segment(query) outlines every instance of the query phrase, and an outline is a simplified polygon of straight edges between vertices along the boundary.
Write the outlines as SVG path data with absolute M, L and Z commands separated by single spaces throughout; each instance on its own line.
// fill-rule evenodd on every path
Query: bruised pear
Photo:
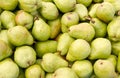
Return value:
M 94 39 L 91 43 L 91 52 L 89 58 L 90 59 L 92 60 L 97 59 L 108 58 L 110 56 L 111 52 L 111 43 L 108 39 L 104 38 L 98 38 Z M 104 45 L 103 46 L 103 44 L 104 44 Z
M 85 40 L 81 39 L 76 39 L 76 40 L 72 42 L 69 48 L 66 58 L 68 61 L 73 61 L 86 59 L 89 55 L 91 50 L 89 43 Z
M 70 27 L 68 32 L 71 37 L 78 39 L 83 39 L 87 41 L 91 41 L 94 37 L 95 35 L 95 31 L 92 25 L 88 23 L 84 22 L 82 23 L 80 23 L 76 25 L 74 25 Z
M 0 0 L 0 8 L 1 8 L 5 10 L 13 10 L 17 7 L 18 1 L 19 0 Z
M 48 20 L 55 20 L 59 15 L 58 9 L 57 8 L 55 4 L 51 2 L 44 2 L 43 0 L 42 5 L 42 6 L 39 11 L 44 18 Z
M 86 0 L 88 1 L 84 0 L 76 0 L 78 4 L 80 3 L 86 6 L 87 8 L 92 2 L 92 0 Z
M 76 2 L 76 0 L 62 0 L 64 1 L 58 0 L 53 0 L 53 1 L 59 10 L 64 13 L 69 12 L 73 10 L 74 10 Z
M 109 23 L 114 17 L 115 13 L 115 9 L 111 3 L 107 2 L 104 2 L 102 3 L 97 7 L 96 14 L 99 19 L 106 23 Z
M 0 40 L 0 60 L 4 60 L 3 59 L 8 57 L 12 55 L 13 51 L 12 50 L 6 42 L 2 40 Z
M 10 58 L 8 58 L 4 59 L 4 60 L 0 62 L 0 78 L 18 78 L 19 72 L 19 68 L 15 62 Z
M 35 64 L 29 67 L 25 70 L 25 77 L 28 78 L 44 78 L 45 74 L 45 73 L 41 67 L 39 65 Z
M 33 16 L 30 14 L 22 10 L 18 11 L 15 17 L 16 24 L 19 25 L 26 27 L 27 29 L 31 29 L 33 24 Z
M 14 27 L 16 25 L 15 20 L 15 14 L 10 11 L 3 11 L 0 16 L 1 22 L 3 26 L 3 28 L 7 28 L 8 29 Z
M 45 41 L 49 39 L 51 32 L 50 27 L 43 19 L 39 18 L 34 21 L 34 25 L 32 29 L 32 34 L 35 39 L 39 41 Z
M 68 62 L 58 55 L 51 53 L 45 53 L 47 54 L 43 55 L 41 65 L 43 69 L 47 72 L 53 72 L 57 70 L 59 68 L 63 67 L 67 67 L 68 66 Z
M 22 68 L 26 68 L 32 65 L 36 62 L 36 53 L 34 49 L 32 47 L 28 46 L 20 46 L 22 47 L 17 47 L 15 51 L 14 58 L 15 62 Z M 21 61 L 21 59 L 22 59 L 22 60 Z
M 22 26 L 17 26 L 10 28 L 7 33 L 9 41 L 11 41 L 9 42 L 15 46 L 28 45 L 32 45 L 33 43 L 33 38 L 29 31 L 24 27 Z

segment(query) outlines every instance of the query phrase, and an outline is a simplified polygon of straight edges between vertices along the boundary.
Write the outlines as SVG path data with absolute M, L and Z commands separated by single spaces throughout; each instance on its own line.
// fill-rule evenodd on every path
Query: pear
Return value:
M 83 22 L 76 25 L 72 25 L 74 26 L 69 27 L 69 31 L 68 32 L 71 37 L 78 39 L 83 39 L 87 41 L 91 41 L 94 37 L 95 35 L 95 31 L 92 25 L 86 22 Z
M 108 39 L 104 38 L 98 38 L 94 39 L 91 43 L 91 52 L 89 58 L 90 59 L 92 60 L 97 59 L 108 58 L 111 54 L 111 43 Z
M 25 71 L 21 68 L 19 68 L 19 74 L 18 78 L 25 78 Z
M 46 78 L 53 78 L 53 73 L 47 73 L 45 77 Z
M 54 19 L 58 18 L 59 14 L 58 10 L 55 4 L 51 2 L 44 2 L 43 0 L 42 5 L 42 6 L 39 11 L 44 18 L 48 20 L 56 20 Z
M 74 70 L 76 74 L 77 74 L 79 78 L 90 78 L 90 77 L 92 74 L 93 70 L 92 63 L 90 61 L 86 60 L 82 60 L 80 61 L 75 61 L 72 66 L 72 70 Z
M 45 41 L 49 39 L 51 33 L 50 28 L 50 27 L 43 19 L 39 18 L 36 20 L 35 19 L 34 25 L 32 29 L 32 34 L 35 39 L 39 41 Z
M 17 47 L 14 54 L 14 59 L 17 64 L 22 68 L 26 68 L 32 65 L 36 62 L 36 53 L 34 49 L 32 47 L 28 46 L 20 46 L 22 47 Z M 21 59 L 22 59 L 22 60 L 21 61 Z
M 63 15 L 61 18 L 61 24 L 67 26 L 67 28 L 68 28 L 73 25 L 75 25 L 79 23 L 79 17 L 77 13 L 75 12 L 68 12 L 64 14 Z
M 45 73 L 41 67 L 39 65 L 35 64 L 29 67 L 25 70 L 25 77 L 28 78 L 45 78 Z
M 96 61 L 93 66 L 94 67 L 94 71 L 95 75 L 99 78 L 119 78 L 115 76 L 117 76 L 115 72 L 115 67 L 114 66 L 110 61 L 106 60 L 104 60 L 100 59 Z
M 12 55 L 13 51 L 12 50 L 6 42 L 2 40 L 0 40 L 0 60 L 2 60 Z
M 79 16 L 80 20 L 81 21 L 85 21 L 88 16 L 88 11 L 86 6 L 82 4 L 78 3 L 80 4 L 76 4 L 75 7 L 75 8 L 74 12 L 77 12 Z
M 19 68 L 15 62 L 12 62 L 14 61 L 10 58 L 8 58 L 4 59 L 4 60 L 0 62 L 0 78 L 18 78 L 19 72 Z
M 43 55 L 41 64 L 43 69 L 47 72 L 53 72 L 59 68 L 63 67 L 67 67 L 68 66 L 68 62 L 61 57 L 55 54 L 51 53 L 47 53 Z
M 19 0 L 0 0 L 0 8 L 1 8 L 5 10 L 13 10 L 17 7 L 18 1 Z
M 112 53 L 117 56 L 118 56 L 118 55 L 120 51 L 120 42 L 112 42 Z
M 59 16 L 58 18 L 54 20 L 50 20 L 47 22 L 50 27 L 51 30 L 50 39 L 55 39 L 57 37 L 61 30 L 61 21 L 59 20 L 61 20 Z
M 22 26 L 17 26 L 10 28 L 7 33 L 9 41 L 11 41 L 9 42 L 15 46 L 28 45 L 32 45 L 33 43 L 33 37 L 32 36 L 26 28 Z
M 16 25 L 15 20 L 15 14 L 10 11 L 3 11 L 0 16 L 1 22 L 3 26 L 3 28 L 7 28 L 8 29 L 14 27 Z
M 87 8 L 92 2 L 92 0 L 87 0 L 89 1 L 83 0 L 76 0 L 78 4 L 80 3 L 86 6 Z
M 120 41 L 120 28 L 119 24 L 120 20 L 119 17 L 117 17 L 109 23 L 107 27 L 108 36 L 110 40 L 116 42 L 116 41 Z
M 90 24 L 94 27 L 95 31 L 95 37 L 105 37 L 107 32 L 107 24 L 103 22 L 97 18 L 92 18 L 92 21 L 91 19 Z
M 57 41 L 53 40 L 46 40 L 48 41 L 40 42 L 35 43 L 35 49 L 37 53 L 38 58 L 39 57 L 42 57 L 44 54 L 49 53 L 53 53 L 57 51 Z
M 64 13 L 69 12 L 75 9 L 76 0 L 62 0 L 64 1 L 58 0 L 53 0 L 53 1 L 59 10 Z
M 61 34 L 62 35 L 58 38 L 58 42 L 57 51 L 60 52 L 61 55 L 66 55 L 71 44 L 74 40 L 72 37 L 70 37 L 68 33 L 65 33 Z
M 20 9 L 21 9 L 28 12 L 33 12 L 39 9 L 42 5 L 42 0 L 29 0 L 31 1 L 27 0 L 18 0 Z
M 117 70 L 120 74 L 120 53 L 118 53 L 117 65 Z
M 102 3 L 97 7 L 96 14 L 99 19 L 106 23 L 109 23 L 114 17 L 115 13 L 115 9 L 111 3 L 107 2 L 104 2 Z
M 31 29 L 33 24 L 33 16 L 30 14 L 22 10 L 19 10 L 16 15 L 15 18 L 16 24 L 19 25 L 26 27 L 27 29 Z
M 68 61 L 73 61 L 86 59 L 89 55 L 91 50 L 89 43 L 85 40 L 81 39 L 76 39 L 76 40 L 72 42 L 69 48 L 66 58 Z
M 70 68 L 66 67 L 61 67 L 63 68 L 59 68 L 54 72 L 53 77 L 54 78 L 79 78 L 75 72 Z

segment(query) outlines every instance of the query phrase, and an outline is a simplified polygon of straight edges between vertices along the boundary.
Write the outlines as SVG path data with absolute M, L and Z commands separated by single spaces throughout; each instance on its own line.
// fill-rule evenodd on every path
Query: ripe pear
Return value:
M 91 43 L 91 52 L 89 58 L 90 59 L 92 60 L 97 59 L 108 58 L 111 54 L 111 43 L 108 39 L 104 38 L 98 38 L 94 39 Z
M 45 78 L 45 73 L 41 67 L 39 65 L 35 64 L 29 67 L 25 70 L 25 77 L 28 78 Z
M 10 28 L 7 33 L 8 38 L 11 44 L 13 44 L 15 46 L 28 45 L 32 45 L 33 43 L 33 38 L 29 31 L 24 27 L 22 26 L 17 26 Z
M 92 0 L 86 0 L 88 1 L 84 0 L 76 0 L 78 4 L 80 3 L 86 6 L 87 8 L 92 2 Z
M 104 2 L 102 3 L 97 7 L 96 14 L 99 19 L 106 23 L 109 23 L 114 17 L 115 13 L 115 9 L 111 3 L 107 2 Z
M 36 53 L 34 49 L 32 47 L 28 46 L 20 46 L 22 47 L 17 47 L 14 54 L 14 59 L 17 64 L 22 68 L 26 68 L 32 65 L 36 62 Z M 22 59 L 22 60 L 21 61 L 21 59 Z
M 53 72 L 59 68 L 63 67 L 67 67 L 68 66 L 68 62 L 58 55 L 51 53 L 47 53 L 43 55 L 41 64 L 43 69 L 47 72 Z
M 33 24 L 33 16 L 30 14 L 22 10 L 19 10 L 16 15 L 15 18 L 16 24 L 19 25 L 26 27 L 27 29 L 31 29 Z
M 0 0 L 0 8 L 1 8 L 5 10 L 13 10 L 17 7 L 18 1 L 19 0 Z
M 92 21 L 91 19 L 90 24 L 94 27 L 95 31 L 95 37 L 105 37 L 107 32 L 107 24 L 103 22 L 97 18 L 92 18 Z
M 20 9 L 21 9 L 27 12 L 33 12 L 39 9 L 42 5 L 42 0 L 29 0 L 31 1 L 27 0 L 18 0 Z
M 42 57 L 44 54 L 49 53 L 53 53 L 57 51 L 57 41 L 53 40 L 46 40 L 48 41 L 40 42 L 35 43 L 35 49 L 38 57 Z
M 4 59 L 4 60 L 0 62 L 0 78 L 18 78 L 19 72 L 19 68 L 15 62 L 10 58 L 8 58 Z
M 86 22 L 83 22 L 76 25 L 72 25 L 74 26 L 69 27 L 69 31 L 68 32 L 71 37 L 78 39 L 83 39 L 87 41 L 91 41 L 94 37 L 95 35 L 95 31 L 92 25 Z
M 115 67 L 114 66 L 110 61 L 106 60 L 104 60 L 100 59 L 96 61 L 93 66 L 94 67 L 94 71 L 95 75 L 99 78 L 119 78 L 115 76 L 117 76 L 115 71 Z
M 61 55 L 66 55 L 71 44 L 74 40 L 72 37 L 70 37 L 68 33 L 65 33 L 61 34 L 62 35 L 58 38 L 58 42 L 57 51 L 60 52 Z
M 59 68 L 54 72 L 53 77 L 54 78 L 79 78 L 75 72 L 70 68 L 66 67 L 61 67 L 63 68 Z
M 88 11 L 86 6 L 85 5 L 78 3 L 80 4 L 76 4 L 75 7 L 74 12 L 77 12 L 79 16 L 80 20 L 81 21 L 85 21 L 88 16 Z
M 42 5 L 42 6 L 39 11 L 44 18 L 48 20 L 56 20 L 54 19 L 58 18 L 59 14 L 58 10 L 55 4 L 51 2 L 44 2 L 43 0 Z
M 9 11 L 3 11 L 0 16 L 1 22 L 3 26 L 3 28 L 7 28 L 8 29 L 14 27 L 16 25 L 15 20 L 15 14 L 13 12 Z
M 76 0 L 62 0 L 64 1 L 58 0 L 53 0 L 53 1 L 59 10 L 64 13 L 69 12 L 75 9 Z
M 61 21 L 59 20 L 61 20 L 59 16 L 58 18 L 54 20 L 50 20 L 47 22 L 50 27 L 51 31 L 50 39 L 51 37 L 51 39 L 55 39 L 57 37 L 61 30 Z
M 72 42 L 69 48 L 66 58 L 69 62 L 70 61 L 82 60 L 88 57 L 90 53 L 91 49 L 89 44 L 86 40 L 80 39 L 76 39 L 76 40 Z
M 43 19 L 39 18 L 38 19 L 34 21 L 34 25 L 32 29 L 32 34 L 35 39 L 39 41 L 45 41 L 49 39 L 51 32 L 50 27 Z
M 12 50 L 6 42 L 2 40 L 0 40 L 0 60 L 2 60 L 12 55 L 13 53 L 13 51 Z
M 72 70 L 74 70 L 76 74 L 77 74 L 79 78 L 90 78 L 90 77 L 92 74 L 93 70 L 92 63 L 90 61 L 86 60 L 82 60 L 80 61 L 75 61 L 72 66 Z

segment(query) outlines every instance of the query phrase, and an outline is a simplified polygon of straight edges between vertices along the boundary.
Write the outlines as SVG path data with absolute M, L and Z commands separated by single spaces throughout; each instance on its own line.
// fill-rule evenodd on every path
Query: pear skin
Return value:
M 87 1 L 83 0 L 76 0 L 78 4 L 80 3 L 86 6 L 87 8 L 92 2 L 92 0 Z

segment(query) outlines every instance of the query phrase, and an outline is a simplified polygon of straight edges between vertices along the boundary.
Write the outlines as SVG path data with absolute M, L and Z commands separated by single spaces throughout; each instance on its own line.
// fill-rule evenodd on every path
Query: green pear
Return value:
M 8 57 L 12 55 L 13 53 L 13 51 L 12 50 L 6 42 L 2 40 L 0 40 L 0 60 L 4 60 L 3 59 Z
M 18 0 L 20 9 L 21 9 L 28 12 L 33 12 L 39 9 L 42 5 L 42 0 Z
M 32 36 L 26 28 L 22 26 L 17 26 L 10 28 L 7 33 L 8 38 L 11 44 L 13 44 L 15 46 L 28 45 L 32 45 L 33 43 L 33 37 Z
M 56 20 L 54 19 L 58 18 L 59 14 L 58 10 L 55 4 L 51 2 L 44 2 L 43 0 L 42 5 L 42 6 L 39 11 L 44 18 L 48 20 Z
M 72 66 L 72 70 L 74 70 L 76 74 L 77 74 L 79 78 L 90 78 L 90 77 L 92 74 L 93 70 L 92 63 L 90 61 L 86 60 L 82 60 L 80 61 L 75 61 Z
M 45 77 L 46 78 L 53 78 L 53 73 L 47 73 Z
M 15 62 L 10 58 L 8 58 L 4 59 L 4 60 L 0 62 L 0 78 L 18 78 L 19 72 L 19 68 Z
M 55 54 L 51 53 L 47 53 L 43 55 L 41 64 L 43 69 L 47 72 L 53 72 L 59 68 L 63 67 L 67 67 L 68 66 L 68 62 L 61 57 Z
M 120 74 L 120 53 L 118 53 L 117 65 L 117 70 Z
M 86 6 L 87 8 L 92 2 L 92 0 L 86 0 L 88 1 L 84 0 L 76 0 L 78 4 L 80 3 Z
M 107 32 L 107 24 L 103 22 L 97 18 L 92 18 L 92 21 L 91 19 L 90 24 L 94 27 L 95 31 L 95 37 L 105 37 Z
M 33 24 L 33 16 L 30 14 L 22 10 L 19 10 L 16 15 L 15 18 L 16 24 L 19 25 L 26 27 L 27 29 L 31 29 Z
M 54 20 L 50 20 L 47 22 L 50 27 L 51 31 L 50 39 L 51 37 L 51 39 L 55 39 L 60 32 L 61 30 L 61 21 L 59 20 L 61 20 L 59 16 L 58 18 Z
M 120 28 L 119 24 L 120 20 L 119 17 L 117 17 L 109 23 L 107 27 L 108 36 L 111 41 L 116 41 L 114 42 L 119 41 L 120 41 Z
M 103 0 L 92 0 L 94 1 L 92 2 L 99 3 L 103 2 Z
M 79 23 L 79 17 L 77 13 L 75 12 L 68 12 L 64 14 L 63 15 L 61 18 L 61 24 L 67 26 L 67 28 L 68 28 L 73 25 L 75 25 Z
M 78 13 L 80 20 L 81 21 L 85 21 L 88 16 L 88 11 L 86 6 L 82 4 L 76 4 L 75 6 L 75 10 L 74 11 Z
M 54 78 L 79 78 L 75 72 L 70 68 L 66 67 L 61 67 L 63 68 L 59 68 L 54 72 L 53 77 Z
M 14 59 L 17 64 L 22 68 L 26 68 L 32 65 L 36 62 L 36 53 L 34 49 L 32 47 L 28 46 L 20 46 L 22 47 L 17 47 L 14 53 Z M 21 61 L 21 59 L 22 59 L 22 60 Z
M 62 0 L 64 1 L 58 0 L 53 0 L 53 1 L 59 10 L 64 13 L 69 12 L 75 9 L 76 0 Z
M 32 34 L 35 39 L 39 41 L 45 41 L 49 39 L 51 33 L 50 28 L 50 27 L 43 19 L 39 18 L 36 20 L 35 19 L 34 25 L 32 29 Z M 39 34 L 38 35 L 38 33 L 39 33 Z
M 105 60 L 100 59 L 96 61 L 93 66 L 94 67 L 94 71 L 95 75 L 99 78 L 119 78 L 117 77 L 116 76 L 115 69 L 114 65 L 110 62 L 111 61 Z
M 66 55 L 71 44 L 74 40 L 72 37 L 70 37 L 68 33 L 64 33 L 58 38 L 58 42 L 57 51 L 60 52 L 61 55 Z
M 69 31 L 68 32 L 71 37 L 78 39 L 85 39 L 86 41 L 90 41 L 94 38 L 95 34 L 95 31 L 92 25 L 86 22 L 83 22 L 76 25 L 72 25 L 74 26 L 69 27 Z
M 13 10 L 17 7 L 18 1 L 19 0 L 0 0 L 0 8 L 1 8 L 5 10 Z
M 25 70 L 25 77 L 28 78 L 45 78 L 45 73 L 41 67 L 39 65 L 35 64 L 29 67 Z
M 54 0 L 41 0 L 47 2 L 52 2 Z
M 101 3 L 98 3 L 91 5 L 91 7 L 88 13 L 90 17 L 94 18 L 98 17 L 96 15 L 96 11 L 98 7 L 100 4 Z
M 68 61 L 73 61 L 86 59 L 89 55 L 91 51 L 91 49 L 89 44 L 86 40 L 80 39 L 76 39 L 76 40 L 72 42 L 69 48 L 66 58 Z
M 108 39 L 104 38 L 98 38 L 94 39 L 91 43 L 91 52 L 89 58 L 90 59 L 92 60 L 97 59 L 108 58 L 111 54 L 111 43 Z
M 114 17 L 115 13 L 115 9 L 111 3 L 107 2 L 104 2 L 102 3 L 97 7 L 96 14 L 99 19 L 106 23 L 109 23 Z
M 37 53 L 38 58 L 39 57 L 42 57 L 44 54 L 49 53 L 53 53 L 57 51 L 57 41 L 53 40 L 46 40 L 48 41 L 40 42 L 35 43 L 35 49 Z
M 25 71 L 21 68 L 19 68 L 19 76 L 16 78 L 25 78 Z
M 15 14 L 13 12 L 9 11 L 3 11 L 0 16 L 1 22 L 3 26 L 3 28 L 7 28 L 8 29 L 14 27 L 16 25 L 15 20 Z

